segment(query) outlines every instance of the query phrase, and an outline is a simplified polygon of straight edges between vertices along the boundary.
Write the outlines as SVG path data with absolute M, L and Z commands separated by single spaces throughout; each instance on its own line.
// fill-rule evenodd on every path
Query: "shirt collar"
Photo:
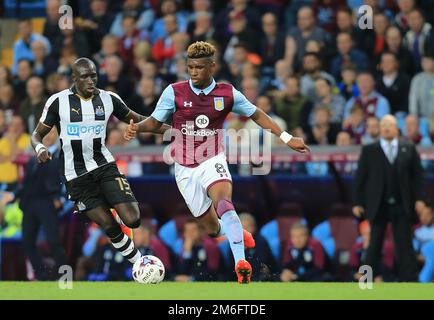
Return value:
M 389 145 L 389 141 L 386 140 L 382 138 L 380 138 L 380 142 L 381 146 L 383 149 L 388 147 Z M 398 145 L 398 138 L 395 138 L 391 141 L 391 144 L 395 149 Z
M 191 79 L 189 79 L 189 83 L 190 87 L 196 95 L 198 95 L 202 92 L 206 95 L 207 95 L 215 88 L 216 84 L 215 80 L 213 79 L 212 78 L 212 82 L 207 88 L 203 89 L 200 89 L 193 86 Z

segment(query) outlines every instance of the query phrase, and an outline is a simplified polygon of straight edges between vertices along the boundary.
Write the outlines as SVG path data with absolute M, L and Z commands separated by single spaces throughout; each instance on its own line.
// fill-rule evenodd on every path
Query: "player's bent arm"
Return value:
M 164 124 L 151 116 L 145 119 L 137 124 L 137 131 L 140 132 L 150 132 L 163 133 L 167 130 L 171 128 L 171 127 L 166 124 Z
M 39 162 L 45 162 L 50 159 L 51 159 L 51 156 L 47 148 L 42 142 L 43 138 L 50 132 L 52 128 L 48 126 L 41 122 L 39 122 L 37 126 L 33 132 L 31 136 L 31 144 L 35 151 Z
M 298 137 L 294 137 L 285 131 L 283 131 L 275 121 L 259 108 L 256 108 L 256 111 L 249 117 L 257 124 L 264 129 L 268 129 L 275 135 L 279 137 L 286 144 L 291 148 L 296 151 L 303 153 L 310 151 L 309 147 L 304 143 L 303 139 Z

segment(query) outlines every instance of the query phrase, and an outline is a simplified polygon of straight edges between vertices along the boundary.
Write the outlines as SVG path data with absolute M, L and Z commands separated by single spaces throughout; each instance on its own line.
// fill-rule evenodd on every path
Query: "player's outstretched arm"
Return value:
M 284 131 L 278 126 L 276 122 L 260 109 L 256 107 L 256 110 L 250 118 L 256 122 L 260 126 L 264 129 L 271 130 L 272 133 L 279 137 L 292 149 L 298 152 L 303 153 L 309 152 L 310 148 L 304 143 L 303 139 L 298 137 L 294 137 L 285 131 Z
M 142 132 L 146 132 L 163 133 L 167 130 L 171 128 L 171 127 L 167 125 L 160 122 L 151 116 L 135 124 L 133 119 L 130 119 L 130 122 L 125 132 L 124 133 L 124 137 L 126 140 L 130 140 L 136 137 L 136 134 Z
M 131 120 L 136 124 L 137 124 L 149 118 L 149 117 L 144 116 L 137 113 L 131 110 L 130 111 L 124 119 L 123 122 L 130 124 Z M 157 134 L 164 134 L 166 131 L 171 129 L 171 126 L 157 121 L 159 123 L 155 124 L 151 124 L 153 125 L 149 128 L 153 129 L 150 131 L 147 130 L 138 132 L 149 132 Z
M 31 143 L 36 153 L 38 162 L 43 163 L 51 159 L 52 156 L 45 145 L 42 142 L 42 141 L 46 134 L 47 134 L 51 131 L 51 127 L 48 126 L 40 122 L 39 122 L 37 126 L 32 134 L 31 139 Z

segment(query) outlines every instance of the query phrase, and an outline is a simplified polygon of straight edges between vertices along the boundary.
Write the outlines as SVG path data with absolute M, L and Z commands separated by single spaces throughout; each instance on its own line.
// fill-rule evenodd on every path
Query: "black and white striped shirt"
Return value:
M 56 126 L 59 134 L 61 145 L 60 159 L 62 164 L 63 179 L 69 181 L 83 175 L 104 165 L 115 161 L 112 155 L 105 145 L 107 123 L 112 113 L 120 120 L 124 120 L 130 110 L 118 95 L 112 92 L 96 89 L 95 93 L 92 98 L 84 99 L 78 95 L 76 89 L 73 87 L 52 95 L 47 101 L 40 120 L 45 125 L 49 127 Z

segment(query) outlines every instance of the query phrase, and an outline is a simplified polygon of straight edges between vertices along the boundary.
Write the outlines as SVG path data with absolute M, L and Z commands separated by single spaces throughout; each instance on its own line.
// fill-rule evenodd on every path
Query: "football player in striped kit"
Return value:
M 74 200 L 79 212 L 85 212 L 89 218 L 100 226 L 111 240 L 115 248 L 127 259 L 133 264 L 141 255 L 129 237 L 122 232 L 120 225 L 112 215 L 110 209 L 114 208 L 124 225 L 133 229 L 140 226 L 140 214 L 137 201 L 126 178 L 119 170 L 112 155 L 105 145 L 107 123 L 112 113 L 121 121 L 128 123 L 131 121 L 138 122 L 147 118 L 130 110 L 118 95 L 112 92 L 96 88 L 97 78 L 97 72 L 95 64 L 87 58 L 80 58 L 74 62 L 72 69 L 73 86 L 53 95 L 48 99 L 39 122 L 32 135 L 31 141 L 39 162 L 43 163 L 52 159 L 47 147 L 42 144 L 43 137 L 55 126 L 59 134 L 61 144 L 60 161 L 62 165 L 62 179 L 65 184 L 71 200 Z M 162 134 L 171 126 L 163 125 L 153 132 Z

